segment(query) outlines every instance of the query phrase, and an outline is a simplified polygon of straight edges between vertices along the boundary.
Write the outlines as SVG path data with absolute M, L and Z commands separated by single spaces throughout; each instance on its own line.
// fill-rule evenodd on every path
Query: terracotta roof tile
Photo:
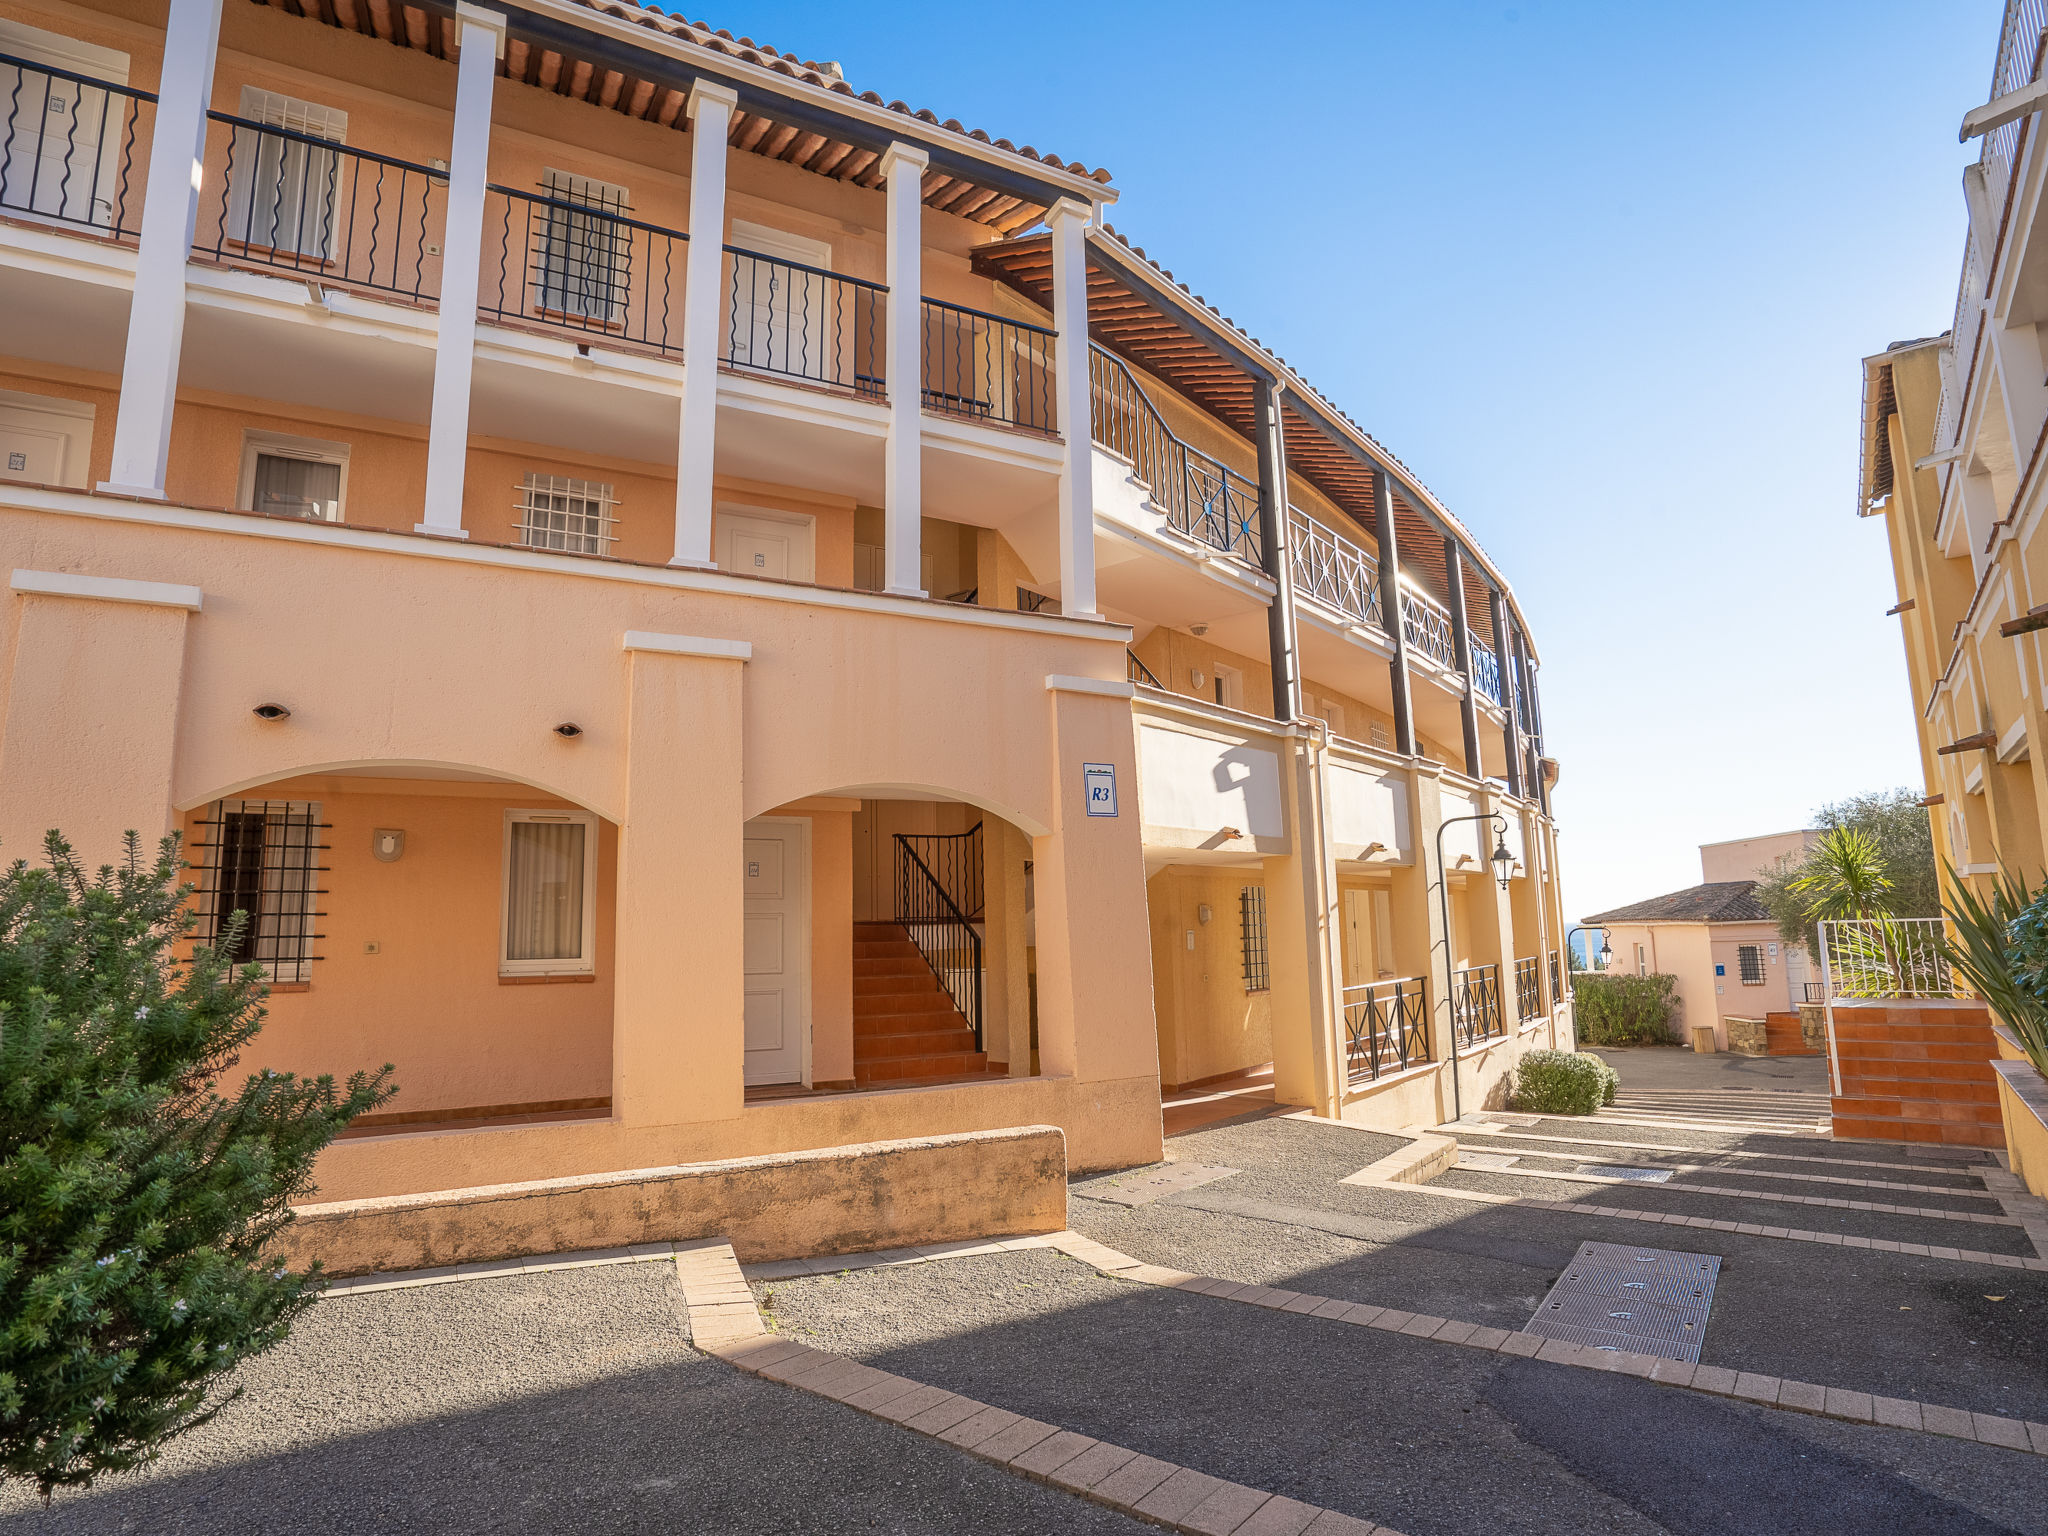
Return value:
M 1707 883 L 1584 918 L 1586 924 L 1669 922 L 1711 923 L 1716 922 L 1770 922 L 1771 913 L 1755 895 L 1756 881 Z

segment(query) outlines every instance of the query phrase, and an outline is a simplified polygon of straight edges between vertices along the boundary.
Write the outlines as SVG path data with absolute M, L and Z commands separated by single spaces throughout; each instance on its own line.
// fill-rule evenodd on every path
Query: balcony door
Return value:
M 731 224 L 732 272 L 727 308 L 727 362 L 819 382 L 833 382 L 839 377 L 834 350 L 833 286 L 827 277 L 832 258 L 830 244 L 736 219 Z
M 23 64 L 0 63 L 0 101 L 10 109 L 0 114 L 0 212 L 104 228 L 110 226 L 127 146 L 128 101 L 68 75 L 123 85 L 128 81 L 129 55 L 0 18 L 0 54 L 23 60 Z
M 610 328 L 621 323 L 625 314 L 629 275 L 629 253 L 625 227 L 618 222 L 628 208 L 626 188 L 550 168 L 544 172 L 540 193 L 550 201 L 540 208 L 535 304 L 542 317 L 560 317 Z

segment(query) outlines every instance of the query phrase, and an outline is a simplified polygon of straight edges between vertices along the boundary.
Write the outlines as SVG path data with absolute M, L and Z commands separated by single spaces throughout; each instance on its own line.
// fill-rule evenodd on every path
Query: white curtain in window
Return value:
M 585 849 L 586 825 L 572 822 L 513 822 L 510 826 L 506 950 L 507 961 L 582 960 Z

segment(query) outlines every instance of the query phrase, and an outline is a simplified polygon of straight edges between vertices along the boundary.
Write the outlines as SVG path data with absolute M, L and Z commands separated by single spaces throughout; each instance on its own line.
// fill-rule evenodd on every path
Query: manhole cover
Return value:
M 1501 1112 L 1476 1112 L 1467 1116 L 1466 1119 L 1480 1124 L 1493 1125 L 1505 1125 L 1521 1127 L 1533 1127 L 1542 1123 L 1542 1117 Z
M 1666 1183 L 1672 1176 L 1672 1170 L 1616 1165 L 1583 1164 L 1576 1169 L 1578 1173 L 1606 1178 L 1645 1183 Z
M 1073 1193 L 1092 1199 L 1129 1206 L 1146 1205 L 1164 1197 L 1232 1176 L 1240 1170 L 1188 1162 L 1175 1162 L 1132 1174 L 1091 1181 L 1073 1186 Z
M 1518 1155 L 1494 1152 L 1478 1152 L 1461 1150 L 1458 1159 L 1458 1167 L 1488 1170 L 1500 1170 L 1509 1168 L 1519 1161 Z
M 1601 1349 L 1641 1353 L 1697 1363 L 1721 1261 L 1719 1256 L 1586 1242 L 1522 1331 Z

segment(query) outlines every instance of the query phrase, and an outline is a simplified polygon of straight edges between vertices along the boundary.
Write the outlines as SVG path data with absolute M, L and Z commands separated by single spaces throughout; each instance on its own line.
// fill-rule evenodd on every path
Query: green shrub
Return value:
M 1577 1038 L 1584 1044 L 1611 1046 L 1677 1044 L 1681 1039 L 1678 1028 L 1681 1007 L 1674 976 L 1664 973 L 1640 976 L 1611 972 L 1577 972 L 1573 978 L 1573 1014 Z
M 1524 1055 L 1517 1068 L 1510 1106 L 1529 1113 L 1584 1115 L 1614 1101 L 1619 1079 L 1615 1070 L 1591 1054 L 1538 1049 Z

